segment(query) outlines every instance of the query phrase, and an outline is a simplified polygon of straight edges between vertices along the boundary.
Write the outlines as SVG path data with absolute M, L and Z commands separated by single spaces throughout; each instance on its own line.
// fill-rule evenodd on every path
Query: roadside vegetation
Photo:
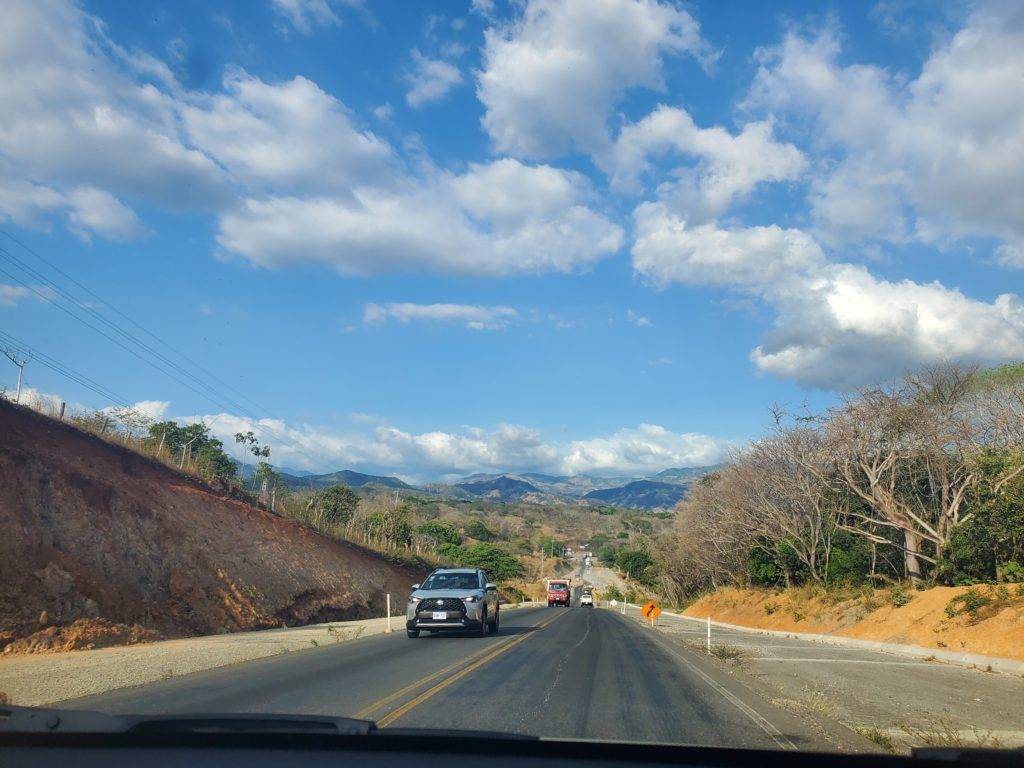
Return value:
M 672 513 L 570 504 L 507 503 L 483 499 L 447 500 L 426 492 L 396 491 L 379 487 L 352 488 L 341 484 L 314 491 L 289 489 L 270 463 L 274 450 L 250 431 L 233 436 L 236 445 L 254 458 L 243 477 L 242 466 L 227 453 L 224 443 L 212 435 L 208 424 L 182 424 L 172 421 L 153 421 L 131 408 L 63 412 L 59 402 L 26 401 L 28 407 L 173 468 L 216 491 L 294 520 L 325 535 L 373 550 L 393 562 L 425 569 L 442 566 L 483 567 L 501 586 L 505 598 L 515 600 L 538 596 L 543 578 L 566 573 L 570 566 L 565 554 L 569 545 L 590 542 L 593 549 L 600 545 L 617 569 L 650 586 L 654 584 L 650 540 L 670 524 Z
M 823 590 L 888 587 L 883 599 L 897 607 L 911 601 L 914 589 L 937 585 L 1005 584 L 1024 580 L 1024 365 L 981 371 L 946 366 L 911 375 L 893 384 L 848 394 L 837 407 L 821 413 L 776 413 L 773 432 L 736 453 L 722 469 L 701 479 L 677 508 L 671 531 L 651 542 L 652 564 L 644 571 L 651 586 L 676 603 L 690 602 L 693 596 L 725 586 L 795 587 L 808 584 Z M 953 613 L 980 613 L 992 600 L 991 590 L 979 589 L 958 599 Z M 1005 601 L 1016 595 L 1016 588 L 1003 587 Z

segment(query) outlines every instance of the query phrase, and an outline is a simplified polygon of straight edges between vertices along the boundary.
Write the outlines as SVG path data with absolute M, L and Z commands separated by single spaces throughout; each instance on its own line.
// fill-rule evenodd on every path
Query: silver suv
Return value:
M 488 582 L 486 573 L 481 569 L 437 569 L 432 572 L 422 584 L 415 584 L 407 605 L 406 619 L 407 635 L 411 638 L 417 638 L 422 630 L 433 632 L 437 631 L 470 630 L 484 637 L 489 631 L 497 631 L 499 624 L 499 603 L 495 584 Z

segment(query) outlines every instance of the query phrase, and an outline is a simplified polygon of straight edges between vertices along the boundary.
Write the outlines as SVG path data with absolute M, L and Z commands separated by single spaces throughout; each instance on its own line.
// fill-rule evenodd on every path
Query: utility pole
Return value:
M 18 380 L 17 385 L 16 402 L 20 404 L 20 397 L 22 389 L 24 367 L 27 365 L 31 358 L 25 355 L 19 355 L 16 349 L 4 348 L 4 355 L 15 365 L 19 368 Z

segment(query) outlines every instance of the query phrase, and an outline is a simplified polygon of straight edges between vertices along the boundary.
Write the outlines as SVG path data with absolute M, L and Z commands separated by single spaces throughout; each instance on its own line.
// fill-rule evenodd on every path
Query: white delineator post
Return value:
M 711 650 L 711 618 L 709 615 L 707 618 L 707 652 L 710 656 Z
M 386 598 L 387 621 L 386 626 L 386 633 L 392 633 L 391 616 L 391 598 L 390 593 L 387 593 Z

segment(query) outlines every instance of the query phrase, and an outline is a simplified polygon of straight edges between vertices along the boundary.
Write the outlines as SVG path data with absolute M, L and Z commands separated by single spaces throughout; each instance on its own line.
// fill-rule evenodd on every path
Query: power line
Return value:
M 111 390 L 68 366 L 34 348 L 5 331 L 0 331 L 0 342 L 31 356 L 34 361 L 89 390 L 103 399 L 119 406 L 126 407 L 130 404 L 125 399 Z
M 47 303 L 56 307 L 138 359 L 225 411 L 234 409 L 258 423 L 262 419 L 251 410 L 158 351 L 88 305 L 5 249 L 0 247 L 0 256 L 41 282 L 75 308 L 70 309 L 35 287 L 0 267 L 0 272 L 29 290 Z M 0 232 L 86 293 L 168 349 L 232 391 L 239 392 L 218 378 L 192 359 L 141 325 L 5 230 Z M 308 460 L 314 461 L 295 441 L 264 424 L 256 423 L 256 429 L 268 433 L 274 438 Z M 144 356 L 120 339 L 115 338 L 80 315 L 78 311 L 83 311 L 109 329 L 171 368 L 167 370 L 163 366 Z M 267 410 L 240 392 L 242 398 L 254 404 L 262 410 Z M 184 381 L 177 374 L 190 379 L 196 386 Z
M 244 399 L 262 411 L 267 411 L 268 409 L 228 383 L 224 381 L 199 363 L 140 324 L 77 280 L 71 275 L 5 230 L 0 229 L 1 233 L 15 243 L 97 301 L 123 319 L 169 350 L 194 366 L 212 379 Z

